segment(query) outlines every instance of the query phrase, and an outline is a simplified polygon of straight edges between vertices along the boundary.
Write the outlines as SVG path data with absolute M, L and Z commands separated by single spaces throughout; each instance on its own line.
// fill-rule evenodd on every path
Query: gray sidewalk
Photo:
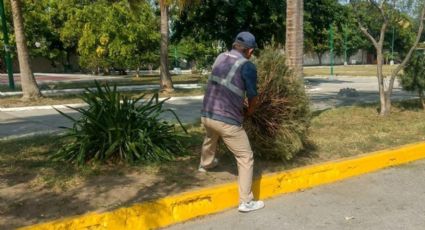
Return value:
M 307 91 L 310 97 L 313 110 L 319 110 L 336 107 L 368 102 L 374 102 L 379 100 L 377 82 L 376 78 L 370 77 L 339 77 L 332 80 L 320 77 L 307 77 Z M 57 127 L 64 126 L 71 126 L 70 122 L 59 114 L 52 108 L 48 106 L 29 108 L 20 108 L 2 109 L 0 104 L 0 139 L 12 138 L 37 134 L 57 132 L 62 131 Z M 194 97 L 177 97 L 173 98 L 165 104 L 165 108 L 170 108 L 174 110 L 184 123 L 191 123 L 199 120 L 200 113 L 202 102 L 202 96 L 196 96 Z M 415 95 L 402 91 L 397 84 L 393 94 L 393 99 L 396 100 L 415 97 Z M 339 94 L 339 91 L 345 88 L 353 88 L 357 90 L 358 95 L 353 97 Z M 76 115 L 74 111 L 67 109 L 60 109 L 73 116 Z M 164 117 L 168 119 L 174 119 L 169 114 Z
M 284 195 L 277 198 L 265 201 L 266 207 L 261 210 L 246 214 L 238 213 L 236 209 L 230 210 L 226 212 L 194 220 L 167 228 L 171 230 L 282 230 L 418 230 L 425 229 L 425 171 L 425 160 L 388 169 L 328 185 L 317 187 L 307 191 Z

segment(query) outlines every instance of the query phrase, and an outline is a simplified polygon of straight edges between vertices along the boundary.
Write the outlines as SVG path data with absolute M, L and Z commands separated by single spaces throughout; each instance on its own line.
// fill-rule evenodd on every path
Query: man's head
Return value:
M 241 52 L 245 57 L 249 59 L 252 55 L 254 51 L 255 47 L 256 49 L 257 47 L 256 41 L 254 35 L 248 32 L 240 32 L 236 37 L 234 42 L 233 44 L 233 48 Z

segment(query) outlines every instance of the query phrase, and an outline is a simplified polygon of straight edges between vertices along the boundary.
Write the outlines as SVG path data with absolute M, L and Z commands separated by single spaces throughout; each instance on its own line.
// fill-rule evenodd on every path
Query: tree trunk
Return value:
M 316 53 L 319 61 L 319 66 L 322 66 L 322 58 L 323 54 L 321 53 Z
M 303 0 L 287 0 L 286 25 L 286 60 L 287 64 L 294 72 L 296 76 L 302 79 L 303 75 L 303 48 L 304 44 L 303 23 L 303 10 L 304 12 Z
M 419 93 L 419 99 L 421 103 L 423 111 L 424 109 L 425 111 L 425 101 L 423 91 L 421 88 L 418 93 Z
M 161 0 L 160 2 L 161 26 L 161 33 L 160 56 L 160 86 L 162 90 L 167 92 L 171 92 L 175 89 L 173 89 L 173 85 L 169 71 L 168 62 L 168 55 L 169 33 L 169 28 L 168 24 L 169 18 L 169 8 L 166 2 L 166 0 Z
M 11 5 L 13 18 L 14 30 L 16 39 L 16 43 L 18 56 L 20 71 L 21 84 L 23 95 L 22 100 L 29 100 L 36 99 L 41 97 L 41 93 L 35 80 L 33 73 L 31 69 L 29 56 L 28 49 L 24 32 L 23 20 L 21 8 L 21 4 L 20 0 L 11 0 Z
M 386 91 L 385 94 L 385 106 L 383 111 L 381 111 L 381 115 L 384 116 L 390 115 L 391 110 L 392 106 L 391 99 L 391 93 L 388 91 Z
M 110 69 L 106 67 L 104 67 L 103 70 L 103 74 L 104 76 L 108 76 L 112 73 L 110 73 Z
M 380 115 L 384 116 L 389 114 L 390 112 L 391 103 L 390 98 L 390 94 L 387 93 L 385 89 L 385 85 L 383 73 L 383 61 L 382 46 L 378 47 L 377 48 L 377 73 L 380 98 Z
M 378 80 L 380 99 L 380 115 L 383 116 L 389 115 L 391 111 L 391 91 L 390 89 L 386 90 L 385 83 L 385 77 L 383 74 L 383 65 L 384 59 L 382 51 L 383 49 L 383 45 L 381 41 L 378 45 L 377 50 L 377 68 Z
M 136 78 L 140 78 L 140 66 L 137 66 L 136 73 Z

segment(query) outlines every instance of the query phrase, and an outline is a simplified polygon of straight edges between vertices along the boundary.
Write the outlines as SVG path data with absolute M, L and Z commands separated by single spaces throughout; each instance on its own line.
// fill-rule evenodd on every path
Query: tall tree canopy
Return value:
M 158 25 L 150 5 L 146 3 L 140 6 L 141 11 L 136 14 L 130 12 L 126 1 L 113 2 L 105 1 L 98 1 L 70 9 L 64 8 L 57 4 L 57 7 L 65 10 L 66 19 L 63 27 L 60 32 L 62 40 L 68 48 L 76 45 L 80 58 L 81 65 L 92 69 L 98 67 L 106 69 L 111 67 L 120 68 L 136 68 L 144 64 L 149 64 L 155 61 L 155 52 L 159 49 L 158 39 L 159 41 Z
M 404 15 L 396 13 L 399 9 L 395 3 L 400 2 L 394 0 L 392 4 L 385 0 L 350 0 L 351 4 L 356 12 L 358 25 L 363 34 L 375 48 L 377 59 L 377 74 L 380 98 L 380 115 L 386 115 L 390 114 L 391 108 L 391 97 L 395 79 L 400 71 L 406 66 L 420 41 L 424 29 L 425 11 L 425 3 L 421 1 L 419 5 L 421 10 L 417 20 L 416 26 L 404 17 Z M 386 34 L 389 28 L 394 28 L 398 25 L 406 29 L 410 27 L 411 33 L 415 33 L 414 38 L 409 45 L 407 51 L 403 57 L 401 62 L 392 72 L 388 82 L 383 73 L 384 47 Z M 380 17 L 373 18 L 371 16 L 374 11 Z
M 249 31 L 255 34 L 258 44 L 261 48 L 267 42 L 269 42 L 272 38 L 279 43 L 283 43 L 285 39 L 285 1 L 275 0 L 243 0 L 239 1 L 215 0 L 206 0 L 202 3 L 189 11 L 183 11 L 179 18 L 175 23 L 174 28 L 175 33 L 174 37 L 178 39 L 185 37 L 192 37 L 198 41 L 202 40 L 207 41 L 223 41 L 225 47 L 230 48 L 233 40 L 239 31 Z

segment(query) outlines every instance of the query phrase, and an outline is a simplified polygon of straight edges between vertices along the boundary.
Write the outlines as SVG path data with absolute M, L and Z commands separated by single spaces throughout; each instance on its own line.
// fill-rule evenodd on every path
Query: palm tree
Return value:
M 174 90 L 173 84 L 171 78 L 171 76 L 169 72 L 168 59 L 169 35 L 169 9 L 170 5 L 174 4 L 178 5 L 180 10 L 199 1 L 200 0 L 158 0 L 160 8 L 160 30 L 161 34 L 160 55 L 160 85 L 162 90 L 165 91 L 170 92 Z M 145 3 L 146 0 L 129 0 L 130 5 L 133 9 L 137 8 L 137 4 Z
M 29 100 L 36 99 L 41 97 L 41 93 L 35 80 L 33 73 L 31 69 L 28 49 L 24 32 L 23 20 L 20 0 L 11 0 L 11 4 L 13 19 L 15 38 L 16 36 L 16 43 L 18 56 L 20 71 L 21 84 L 23 95 L 23 100 Z
M 167 4 L 167 0 L 159 0 L 160 4 L 160 31 L 161 35 L 160 52 L 160 85 L 161 89 L 167 92 L 173 91 L 173 85 L 169 71 L 168 60 L 169 35 L 169 4 Z
M 303 74 L 302 72 L 303 66 L 303 47 L 304 43 L 303 26 L 303 10 L 304 12 L 303 0 L 287 0 L 286 25 L 286 60 L 287 64 L 294 72 L 296 76 L 302 78 Z

